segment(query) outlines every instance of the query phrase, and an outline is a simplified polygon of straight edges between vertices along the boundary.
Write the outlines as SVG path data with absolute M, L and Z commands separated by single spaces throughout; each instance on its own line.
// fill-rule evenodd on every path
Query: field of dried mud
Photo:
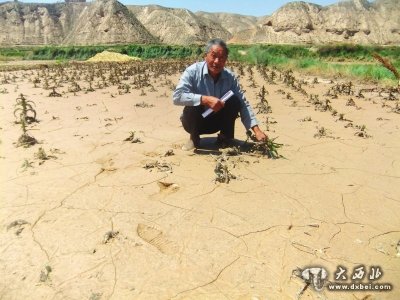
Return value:
M 400 111 L 398 90 L 337 79 L 306 76 L 262 67 L 231 64 L 257 114 L 262 128 L 275 142 L 283 144 L 278 153 L 285 158 L 272 159 L 246 142 L 246 133 L 239 120 L 236 124 L 236 148 L 220 149 L 215 146 L 215 135 L 206 136 L 201 142 L 201 149 L 191 152 L 180 150 L 187 138 L 178 118 L 183 108 L 172 105 L 171 94 L 188 62 L 150 61 L 119 64 L 111 63 L 32 66 L 32 70 L 18 70 L 0 73 L 1 192 L 0 215 L 0 299 L 350 299 L 399 299 L 400 267 Z M 393 284 L 393 291 L 328 291 L 328 282 L 352 283 L 357 281 L 365 283 Z M 312 282 L 305 282 L 300 271 L 313 266 L 328 270 L 323 290 L 315 291 Z M 28 101 L 26 124 L 21 124 L 22 95 Z M 19 140 L 24 131 L 36 140 L 29 147 Z M 335 277 L 341 269 L 346 269 L 347 280 Z

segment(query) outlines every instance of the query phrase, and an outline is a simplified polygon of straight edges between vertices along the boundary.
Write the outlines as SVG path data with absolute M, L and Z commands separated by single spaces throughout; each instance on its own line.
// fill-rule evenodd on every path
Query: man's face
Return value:
M 227 56 L 224 50 L 221 46 L 215 45 L 214 45 L 206 55 L 205 59 L 208 67 L 209 74 L 214 78 L 218 77 L 218 76 L 222 71 L 225 65 L 227 58 Z

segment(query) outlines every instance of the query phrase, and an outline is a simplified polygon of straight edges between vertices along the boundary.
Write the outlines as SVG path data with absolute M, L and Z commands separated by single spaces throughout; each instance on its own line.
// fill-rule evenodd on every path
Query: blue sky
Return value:
M 270 15 L 281 6 L 292 1 L 278 0 L 274 1 L 262 0 L 239 0 L 241 1 L 233 0 L 167 0 L 163 1 L 149 0 L 118 0 L 127 5 L 141 5 L 158 4 L 166 7 L 181 8 L 185 8 L 194 12 L 198 11 L 217 12 L 225 12 L 256 16 Z M 329 5 L 337 2 L 340 0 L 315 0 L 311 1 L 306 1 L 321 5 Z M 48 3 L 61 2 L 63 1 L 47 0 L 23 0 L 20 2 L 35 2 Z

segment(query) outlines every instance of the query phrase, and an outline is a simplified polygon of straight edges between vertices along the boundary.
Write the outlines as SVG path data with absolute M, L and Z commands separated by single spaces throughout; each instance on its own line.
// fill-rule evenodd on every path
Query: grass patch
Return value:
M 371 65 L 365 65 L 355 64 L 349 66 L 347 72 L 350 75 L 356 77 L 360 77 L 366 79 L 380 80 L 385 79 L 390 79 L 394 80 L 396 79 L 394 75 L 388 70 L 385 68 L 381 66 Z
M 389 81 L 393 81 L 395 84 L 396 79 L 390 71 L 379 65 L 367 64 L 353 63 L 355 64 L 341 64 L 335 63 L 323 62 L 317 67 L 311 68 L 310 67 L 308 71 L 319 74 L 334 76 L 341 76 L 366 80 L 383 81 L 381 80 Z
M 321 65 L 321 61 L 319 59 L 309 58 L 304 58 L 295 61 L 295 68 L 301 69 L 316 68 L 320 65 Z
M 400 51 L 399 47 L 391 46 L 392 47 L 369 46 L 346 44 L 340 44 L 336 45 L 332 45 L 320 46 L 316 52 L 318 56 L 325 59 L 348 60 L 373 61 L 372 53 L 376 52 L 382 56 L 387 57 L 393 60 L 400 60 Z
M 387 47 L 352 45 L 309 46 L 275 45 L 233 45 L 231 48 L 230 60 L 253 64 L 262 64 L 289 69 L 302 70 L 313 74 L 325 76 L 342 76 L 367 80 L 380 81 L 391 84 L 397 84 L 395 76 L 392 73 L 375 61 L 372 54 L 377 53 L 390 60 L 397 69 L 400 70 L 400 47 Z

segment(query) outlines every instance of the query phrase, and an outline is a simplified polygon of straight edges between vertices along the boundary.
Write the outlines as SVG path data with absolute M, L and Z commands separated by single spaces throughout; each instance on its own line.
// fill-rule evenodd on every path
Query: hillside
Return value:
M 119 2 L 115 0 L 98 0 L 91 3 L 66 3 L 44 4 L 29 4 L 17 2 L 7 2 L 0 5 L 0 45 L 34 45 L 67 44 L 83 45 L 96 44 L 137 43 L 145 43 L 158 42 L 127 8 Z
M 227 13 L 210 13 L 201 11 L 194 13 L 198 16 L 212 20 L 216 21 L 232 35 L 236 34 L 238 32 L 249 29 L 253 29 L 257 27 L 257 24 L 260 18 L 252 16 L 248 16 L 244 15 Z
M 365 44 L 390 45 L 400 45 L 400 6 L 397 0 L 378 0 L 371 2 L 364 0 L 353 0 L 328 6 L 322 6 L 304 2 L 292 2 L 282 7 L 270 16 L 256 17 L 225 13 L 192 12 L 186 9 L 170 8 L 154 5 L 142 6 L 130 5 L 126 6 L 115 0 L 98 0 L 88 3 L 68 3 L 38 4 L 15 2 L 0 3 L 0 46 L 25 45 L 81 45 L 143 43 L 190 44 L 203 43 L 214 37 L 220 37 L 232 43 L 324 43 L 343 42 Z
M 397 0 L 378 0 L 371 3 L 366 0 L 352 0 L 354 1 L 340 2 L 326 7 L 304 2 L 296 2 L 290 3 L 282 7 L 269 17 L 265 17 L 258 27 L 249 29 L 236 33 L 231 42 L 256 43 L 262 42 L 275 43 L 319 43 L 348 42 L 364 44 L 378 44 L 383 45 L 400 43 L 400 6 Z
M 219 37 L 228 40 L 232 37 L 232 34 L 227 30 L 221 24 L 210 19 L 199 16 L 186 9 L 180 9 L 168 8 L 156 5 L 146 6 L 134 6 L 132 5 L 127 7 L 149 31 L 154 36 L 158 38 L 161 42 L 169 44 L 191 44 L 202 43 L 214 37 Z

